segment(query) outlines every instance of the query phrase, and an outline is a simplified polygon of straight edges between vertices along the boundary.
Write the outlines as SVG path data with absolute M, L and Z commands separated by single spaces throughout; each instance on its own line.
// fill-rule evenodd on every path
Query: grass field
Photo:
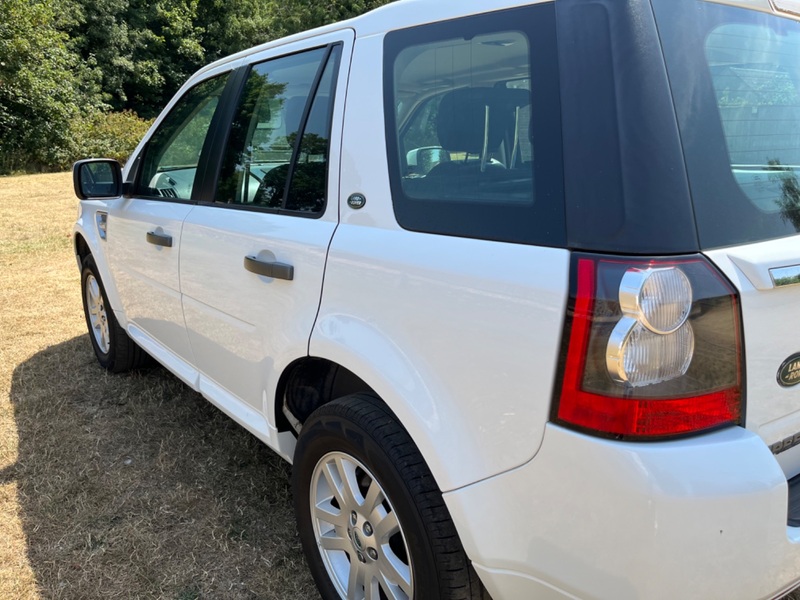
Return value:
M 131 375 L 109 376 L 96 365 L 83 320 L 77 267 L 69 239 L 77 207 L 69 174 L 0 178 L 0 300 L 0 594 L 0 599 L 19 600 L 39 598 L 78 599 L 144 598 L 193 599 L 304 599 L 318 597 L 303 559 L 293 519 L 287 466 L 266 447 L 158 366 Z

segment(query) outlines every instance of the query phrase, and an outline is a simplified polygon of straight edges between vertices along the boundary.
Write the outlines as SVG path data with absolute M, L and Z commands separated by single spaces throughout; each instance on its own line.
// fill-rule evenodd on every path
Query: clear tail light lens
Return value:
M 692 287 L 687 277 L 678 266 L 662 268 L 648 268 L 644 269 L 633 267 L 626 270 L 620 283 L 619 296 L 620 307 L 624 314 L 634 318 L 652 332 L 658 334 L 667 334 L 675 331 L 685 323 L 692 305 Z
M 593 433 L 626 439 L 661 438 L 692 433 L 743 421 L 741 324 L 736 291 L 702 255 L 681 258 L 628 260 L 576 253 L 573 258 L 570 310 L 565 332 L 558 392 L 553 411 L 554 421 Z
M 684 375 L 691 363 L 694 352 L 694 336 L 692 327 L 688 322 L 675 331 L 667 334 L 654 333 L 637 320 L 624 316 L 611 333 L 606 353 L 606 361 L 609 374 L 614 381 L 628 384 L 633 388 L 652 385 Z

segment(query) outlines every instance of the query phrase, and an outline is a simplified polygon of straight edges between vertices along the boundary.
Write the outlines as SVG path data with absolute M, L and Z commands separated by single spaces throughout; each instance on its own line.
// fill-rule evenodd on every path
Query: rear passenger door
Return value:
M 343 88 L 353 35 L 351 29 L 261 53 L 250 61 L 225 145 L 216 192 L 211 199 L 196 206 L 184 223 L 180 264 L 184 314 L 191 346 L 199 371 L 201 392 L 262 437 L 271 437 L 266 399 L 274 397 L 278 375 L 289 362 L 307 354 L 308 341 L 317 312 L 328 245 L 338 222 L 338 154 L 343 106 Z

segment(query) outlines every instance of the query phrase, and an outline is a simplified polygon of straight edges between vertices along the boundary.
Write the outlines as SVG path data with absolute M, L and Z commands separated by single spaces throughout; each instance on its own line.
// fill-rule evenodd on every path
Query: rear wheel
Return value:
M 119 324 L 110 305 L 95 262 L 92 255 L 88 255 L 83 259 L 82 280 L 82 297 L 87 326 L 91 343 L 98 361 L 103 368 L 116 373 L 138 368 L 147 362 L 148 355 L 138 347 Z
M 309 565 L 323 599 L 473 599 L 484 598 L 484 591 L 466 556 L 440 492 L 412 439 L 381 401 L 369 394 L 357 394 L 330 402 L 317 410 L 304 425 L 298 442 L 293 469 L 293 491 L 299 531 Z

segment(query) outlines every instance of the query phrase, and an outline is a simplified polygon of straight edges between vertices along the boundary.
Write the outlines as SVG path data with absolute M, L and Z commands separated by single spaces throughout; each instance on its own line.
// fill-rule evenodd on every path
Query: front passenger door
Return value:
M 173 105 L 142 149 L 135 163 L 132 196 L 123 198 L 110 207 L 108 219 L 108 262 L 117 286 L 131 337 L 151 353 L 187 378 L 182 362 L 191 362 L 191 352 L 186 334 L 181 304 L 178 263 L 182 224 L 193 205 L 203 174 L 198 167 L 212 123 L 230 74 L 226 72 L 206 79 L 190 88 Z

